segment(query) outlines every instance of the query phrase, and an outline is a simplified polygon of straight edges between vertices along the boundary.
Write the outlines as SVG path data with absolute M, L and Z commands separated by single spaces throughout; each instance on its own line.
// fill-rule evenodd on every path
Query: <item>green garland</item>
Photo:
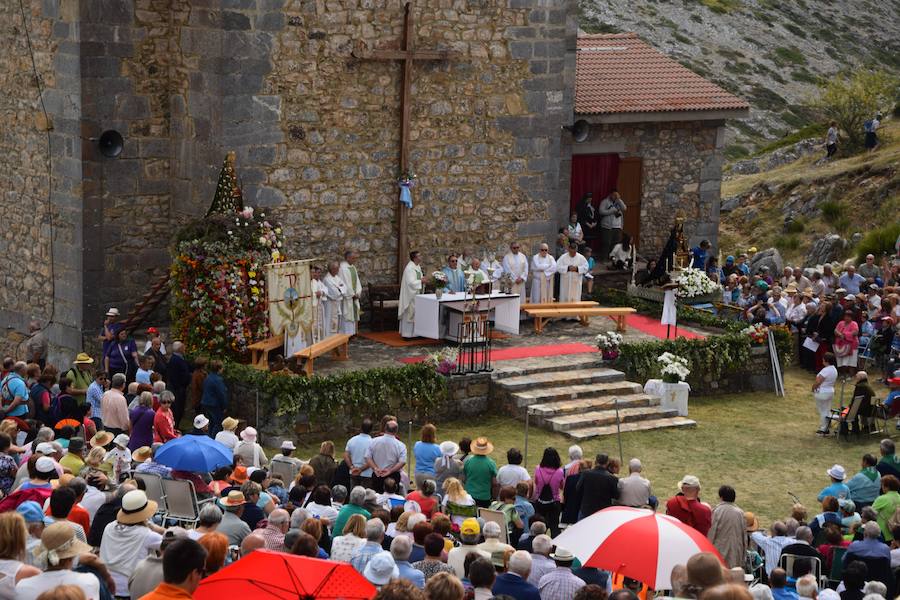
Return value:
M 431 366 L 420 364 L 344 372 L 333 375 L 306 377 L 262 371 L 241 363 L 225 362 L 224 377 L 229 383 L 245 385 L 258 391 L 273 402 L 271 408 L 276 416 L 304 413 L 312 420 L 334 421 L 348 415 L 380 415 L 400 409 L 426 415 L 441 403 L 447 393 L 446 378 L 437 374 Z
M 624 306 L 633 307 L 641 314 L 658 317 L 662 315 L 662 304 L 631 296 L 620 290 L 604 288 L 598 288 L 593 295 L 595 301 L 605 306 Z M 709 312 L 681 304 L 676 304 L 677 312 L 679 322 L 691 323 L 705 327 L 721 329 L 728 332 L 737 333 L 748 325 L 741 321 L 720 317 Z

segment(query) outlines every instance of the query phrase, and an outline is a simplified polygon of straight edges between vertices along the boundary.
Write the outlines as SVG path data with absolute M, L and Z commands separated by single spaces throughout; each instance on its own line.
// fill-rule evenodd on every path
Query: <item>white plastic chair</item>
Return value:
M 270 475 L 280 478 L 286 486 L 289 486 L 296 476 L 299 471 L 299 467 L 294 462 L 285 460 L 272 460 L 270 463 Z
M 164 480 L 159 474 L 149 473 L 134 473 L 134 478 L 143 482 L 145 486 L 145 491 L 148 499 L 157 502 L 158 506 L 156 514 L 160 516 L 164 519 L 166 517 L 168 510 L 166 494 L 164 490 Z
M 173 520 L 179 523 L 196 525 L 199 520 L 200 505 L 204 503 L 198 503 L 196 493 L 192 482 L 187 480 L 162 479 L 162 484 L 167 504 L 167 519 Z

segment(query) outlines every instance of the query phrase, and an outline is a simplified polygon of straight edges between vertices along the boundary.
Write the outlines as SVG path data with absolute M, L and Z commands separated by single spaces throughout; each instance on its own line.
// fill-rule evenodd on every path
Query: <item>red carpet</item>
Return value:
M 528 346 L 500 349 L 493 349 L 491 352 L 491 361 L 512 360 L 526 358 L 598 352 L 598 348 L 581 343 L 569 343 L 567 344 L 561 344 L 534 346 Z M 398 359 L 401 362 L 409 364 L 423 361 L 426 357 L 406 357 Z
M 424 346 L 441 345 L 443 341 L 420 337 L 409 339 L 402 338 L 398 331 L 384 331 L 382 332 L 360 332 L 358 336 L 368 339 L 393 347 L 401 347 Z M 509 334 L 498 331 L 491 331 L 491 339 L 505 339 L 511 337 Z
M 643 333 L 665 340 L 666 334 L 667 326 L 661 325 L 659 319 L 638 314 L 626 315 L 626 323 L 629 328 L 633 328 Z M 687 339 L 705 339 L 705 336 L 699 335 L 679 327 L 678 332 L 678 337 L 683 337 Z M 674 334 L 674 327 L 671 332 Z

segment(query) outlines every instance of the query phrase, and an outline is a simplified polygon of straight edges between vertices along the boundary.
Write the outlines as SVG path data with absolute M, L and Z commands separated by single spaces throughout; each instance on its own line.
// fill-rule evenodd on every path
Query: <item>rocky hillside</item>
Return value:
M 888 120 L 882 132 L 883 144 L 875 153 L 865 153 L 830 162 L 822 160 L 824 152 L 820 140 L 805 140 L 768 154 L 735 163 L 727 170 L 723 181 L 720 232 L 720 243 L 724 254 L 755 246 L 759 248 L 776 247 L 788 264 L 816 265 L 828 261 L 841 261 L 856 255 L 858 243 L 868 231 L 891 224 L 900 228 L 900 120 Z
M 810 124 L 812 115 L 808 105 L 822 79 L 841 70 L 861 66 L 878 67 L 894 73 L 900 72 L 900 0 L 629 0 L 580 0 L 580 28 L 589 32 L 633 31 L 662 51 L 695 71 L 748 100 L 753 108 L 751 118 L 731 125 L 736 136 L 728 151 L 730 158 L 741 158 L 767 142 Z

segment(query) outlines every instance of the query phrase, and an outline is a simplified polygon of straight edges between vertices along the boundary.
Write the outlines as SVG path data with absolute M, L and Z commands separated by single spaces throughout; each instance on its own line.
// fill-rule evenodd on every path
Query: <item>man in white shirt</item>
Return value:
M 577 244 L 570 242 L 567 253 L 562 255 L 557 260 L 557 271 L 560 275 L 560 302 L 576 302 L 581 300 L 582 286 L 584 275 L 588 270 L 588 264 L 586 258 L 577 251 Z
M 502 487 L 508 486 L 513 487 L 520 482 L 525 482 L 531 485 L 531 479 L 527 470 L 521 466 L 523 459 L 522 453 L 517 448 L 510 448 L 507 452 L 507 458 L 508 464 L 499 469 L 496 477 L 498 485 Z
M 614 246 L 620 241 L 623 228 L 623 216 L 627 207 L 616 189 L 613 189 L 608 196 L 603 199 L 598 207 L 598 211 L 601 217 L 600 224 L 600 240 L 601 245 L 598 256 L 602 258 L 608 256 Z
M 351 296 L 350 300 L 344 303 L 345 309 L 341 325 L 340 332 L 353 336 L 357 333 L 358 323 L 360 319 L 360 303 L 359 299 L 362 292 L 362 288 L 356 265 L 357 255 L 354 251 L 347 251 L 345 254 L 345 260 L 340 263 L 339 272 L 341 278 L 344 282 Z
M 372 488 L 378 493 L 384 493 L 384 479 L 402 470 L 407 461 L 407 450 L 405 445 L 396 438 L 399 428 L 396 421 L 387 421 L 383 435 L 373 440 L 366 451 L 365 457 L 367 466 L 373 470 Z
M 400 285 L 400 296 L 398 304 L 398 313 L 400 333 L 401 337 L 408 338 L 414 337 L 415 304 L 415 298 L 422 290 L 424 283 L 424 278 L 421 266 L 422 259 L 419 251 L 413 251 L 409 254 L 410 260 L 404 269 Z
M 618 483 L 619 493 L 618 504 L 626 506 L 638 508 L 647 506 L 651 504 L 650 498 L 652 494 L 650 481 L 643 477 L 641 473 L 642 469 L 642 464 L 639 459 L 634 458 L 629 461 L 629 476 L 620 479 Z
M 525 291 L 525 284 L 527 280 L 529 268 L 528 260 L 525 254 L 520 251 L 520 245 L 517 241 L 510 244 L 510 252 L 505 255 L 502 262 L 503 272 L 509 274 L 512 281 L 512 294 L 520 294 L 524 299 Z
M 292 464 L 299 470 L 303 463 L 301 459 L 291 456 L 296 447 L 291 440 L 283 440 L 280 447 L 281 453 L 277 454 L 272 458 L 272 462 L 287 462 Z
M 158 550 L 162 541 L 162 535 L 157 531 L 158 527 L 150 524 L 150 518 L 156 513 L 157 503 L 148 499 L 145 492 L 141 490 L 133 490 L 122 496 L 122 506 L 114 522 L 108 524 L 103 531 L 100 547 L 100 558 L 107 566 L 118 593 L 128 589 L 128 581 L 138 563 L 152 552 Z

